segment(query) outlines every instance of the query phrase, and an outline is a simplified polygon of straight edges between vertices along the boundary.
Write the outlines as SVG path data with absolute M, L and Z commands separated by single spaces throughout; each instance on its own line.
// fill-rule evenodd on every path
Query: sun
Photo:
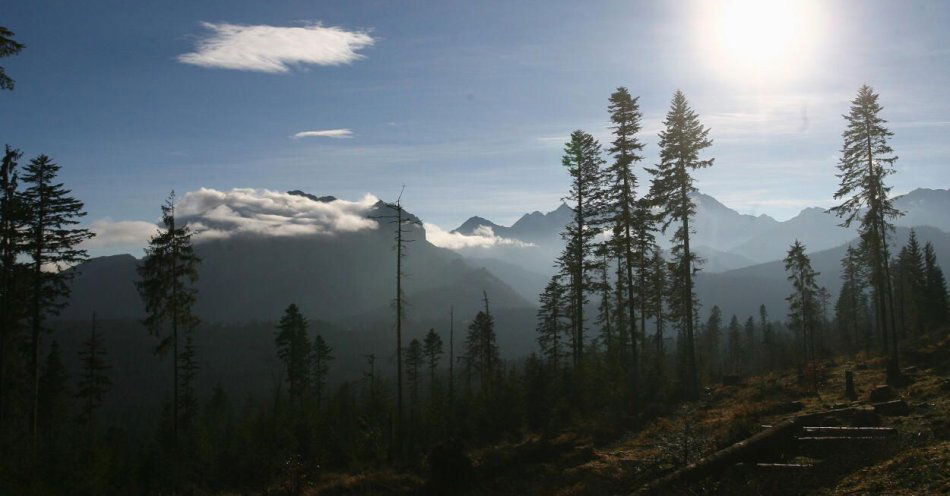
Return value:
M 708 28 L 701 42 L 714 50 L 711 62 L 724 73 L 732 77 L 771 81 L 793 77 L 805 70 L 819 43 L 820 25 L 818 3 L 807 0 L 727 0 L 709 5 L 702 13 Z

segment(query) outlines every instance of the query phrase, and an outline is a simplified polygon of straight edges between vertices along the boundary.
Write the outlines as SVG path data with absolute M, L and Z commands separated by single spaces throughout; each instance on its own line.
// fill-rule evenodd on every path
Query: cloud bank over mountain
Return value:
M 426 239 L 435 246 L 455 250 L 470 248 L 488 248 L 498 246 L 523 247 L 530 247 L 535 245 L 523 241 L 497 236 L 491 226 L 479 226 L 470 234 L 464 234 L 457 231 L 449 232 L 434 224 L 425 223 Z
M 240 234 L 247 234 L 267 236 L 292 236 L 352 232 L 378 228 L 377 222 L 366 216 L 379 199 L 369 193 L 356 202 L 332 198 L 322 201 L 299 195 L 274 191 L 239 188 L 226 191 L 204 188 L 197 191 L 186 193 L 177 206 L 177 215 L 195 230 L 199 239 L 218 239 Z

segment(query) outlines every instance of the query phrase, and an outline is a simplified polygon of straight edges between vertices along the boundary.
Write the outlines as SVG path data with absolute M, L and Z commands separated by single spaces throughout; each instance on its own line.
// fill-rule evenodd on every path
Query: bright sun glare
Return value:
M 703 15 L 705 22 L 712 32 L 707 34 L 706 40 L 714 40 L 716 49 L 713 63 L 731 77 L 770 81 L 801 75 L 818 44 L 819 24 L 818 8 L 816 2 L 805 0 L 794 1 L 784 0 L 729 0 L 715 3 Z

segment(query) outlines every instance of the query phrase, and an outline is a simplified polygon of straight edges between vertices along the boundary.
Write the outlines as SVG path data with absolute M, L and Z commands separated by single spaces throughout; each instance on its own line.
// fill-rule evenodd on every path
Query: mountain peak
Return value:
M 328 203 L 337 200 L 337 198 L 333 196 L 326 196 L 318 197 L 314 195 L 304 192 L 300 190 L 292 190 L 287 192 L 287 194 L 304 197 L 309 199 L 315 201 L 323 203 Z
M 465 235 L 470 235 L 481 226 L 486 226 L 492 228 L 493 232 L 497 232 L 500 230 L 508 229 L 506 227 L 500 226 L 489 220 L 479 216 L 472 216 L 451 232 L 459 233 Z

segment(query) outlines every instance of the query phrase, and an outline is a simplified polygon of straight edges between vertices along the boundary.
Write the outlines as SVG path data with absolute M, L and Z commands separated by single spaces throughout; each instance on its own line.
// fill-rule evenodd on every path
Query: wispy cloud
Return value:
M 363 57 L 358 51 L 374 44 L 375 40 L 366 31 L 349 31 L 339 27 L 325 27 L 317 23 L 296 27 L 285 27 L 262 25 L 244 25 L 204 22 L 203 26 L 212 32 L 198 41 L 195 51 L 177 56 L 180 62 L 204 67 L 275 73 L 288 72 L 292 66 L 312 64 L 317 65 L 333 65 L 348 64 Z
M 535 245 L 517 240 L 497 236 L 489 226 L 480 226 L 474 230 L 472 235 L 467 235 L 456 232 L 449 232 L 434 224 L 425 223 L 426 240 L 436 246 L 454 250 L 469 248 L 486 248 L 498 246 L 531 247 Z
M 296 139 L 311 137 L 321 137 L 339 139 L 353 138 L 352 130 L 343 128 L 343 129 L 314 130 L 310 131 L 302 131 L 295 134 L 292 137 Z
M 302 196 L 268 190 L 238 189 L 222 191 L 202 187 L 200 190 L 187 193 L 177 206 L 179 216 L 196 231 L 200 239 L 217 239 L 239 234 L 267 236 L 291 236 L 329 234 L 375 229 L 378 224 L 365 216 L 378 200 L 375 196 L 368 194 L 358 201 L 335 200 L 326 202 L 313 200 Z

